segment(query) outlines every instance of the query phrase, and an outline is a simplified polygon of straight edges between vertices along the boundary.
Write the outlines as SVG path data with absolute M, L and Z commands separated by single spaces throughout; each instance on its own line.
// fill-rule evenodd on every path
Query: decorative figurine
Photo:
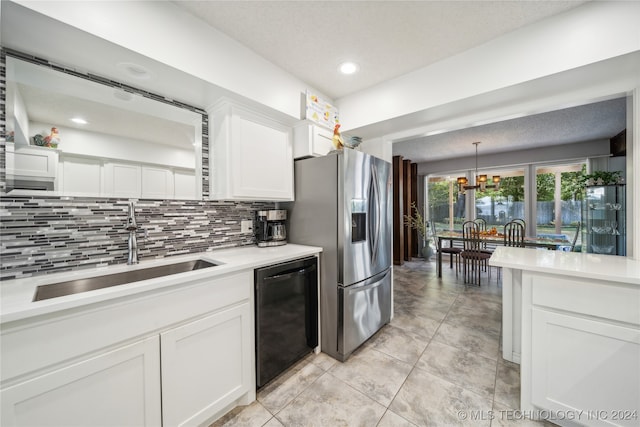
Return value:
M 58 135 L 58 130 L 56 127 L 52 127 L 50 135 L 46 136 L 44 139 L 45 146 L 52 148 L 57 148 L 60 142 L 59 133 Z
M 40 134 L 35 134 L 33 138 L 34 144 L 37 146 L 45 146 L 46 144 L 42 135 Z
M 344 142 L 340 134 L 339 129 L 341 125 L 340 124 L 336 124 L 334 128 L 334 132 L 332 140 L 333 145 L 336 150 L 342 150 L 344 146 Z

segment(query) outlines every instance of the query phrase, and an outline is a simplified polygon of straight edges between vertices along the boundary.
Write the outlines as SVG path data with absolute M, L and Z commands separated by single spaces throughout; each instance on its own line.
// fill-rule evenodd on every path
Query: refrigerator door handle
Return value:
M 371 167 L 371 177 L 369 183 L 368 211 L 367 213 L 368 219 L 368 229 L 369 233 L 368 240 L 369 248 L 371 252 L 371 264 L 375 263 L 376 251 L 376 231 L 374 227 L 374 222 L 372 216 L 374 211 L 375 195 L 376 190 L 375 185 L 375 180 L 374 176 L 373 165 Z
M 379 248 L 380 230 L 381 225 L 380 204 L 380 195 L 377 170 L 374 164 L 372 164 L 371 167 L 373 187 L 375 196 L 374 200 L 374 204 L 373 211 L 375 211 L 375 228 L 372 259 L 372 264 L 375 264 L 377 261 L 377 257 Z
M 373 288 L 378 287 L 391 272 L 387 270 L 360 283 L 345 287 L 344 286 L 344 290 L 349 294 L 358 292 Z

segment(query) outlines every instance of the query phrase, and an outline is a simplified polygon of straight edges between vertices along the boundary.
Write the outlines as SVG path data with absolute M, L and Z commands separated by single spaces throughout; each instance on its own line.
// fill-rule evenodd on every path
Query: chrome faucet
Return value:
M 136 232 L 138 228 L 135 217 L 135 210 L 133 202 L 129 202 L 129 209 L 128 213 L 127 224 L 125 230 L 129 232 L 128 245 L 128 260 L 127 265 L 138 264 L 137 243 Z

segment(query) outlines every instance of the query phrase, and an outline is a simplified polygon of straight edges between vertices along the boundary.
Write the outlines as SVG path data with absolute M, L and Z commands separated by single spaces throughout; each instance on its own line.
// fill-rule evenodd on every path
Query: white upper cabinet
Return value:
M 103 160 L 80 156 L 61 156 L 59 164 L 58 190 L 65 194 L 75 194 L 79 193 L 86 194 L 101 195 L 105 193 L 104 188 L 103 169 Z
M 293 169 L 292 132 L 290 127 L 256 112 L 225 100 L 213 106 L 210 111 L 211 125 L 212 180 L 210 186 L 210 198 L 216 200 L 261 200 L 284 201 L 293 200 Z
M 140 197 L 142 189 L 141 168 L 139 165 L 126 163 L 109 162 L 105 164 L 105 188 L 106 194 L 118 197 L 133 198 Z
M 141 167 L 141 194 L 142 198 L 160 198 L 158 199 L 171 198 L 174 194 L 174 175 L 171 170 L 165 168 L 145 167 Z
M 6 146 L 6 171 L 8 178 L 23 179 L 48 180 L 53 180 L 57 177 L 58 151 L 50 148 L 35 146 L 22 146 L 9 143 Z
M 333 131 L 327 128 L 313 124 L 307 121 L 303 121 L 294 128 L 294 158 L 313 157 L 324 156 L 334 148 L 332 143 Z

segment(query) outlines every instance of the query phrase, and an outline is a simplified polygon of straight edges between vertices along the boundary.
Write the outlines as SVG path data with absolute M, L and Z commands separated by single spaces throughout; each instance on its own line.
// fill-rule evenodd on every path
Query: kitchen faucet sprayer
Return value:
M 137 223 L 135 217 L 135 215 L 134 202 L 129 202 L 129 208 L 128 213 L 127 224 L 125 228 L 128 231 L 134 231 L 138 229 Z
M 135 217 L 135 210 L 133 202 L 129 202 L 129 208 L 127 220 L 127 224 L 124 229 L 129 232 L 128 245 L 128 258 L 127 265 L 138 264 L 137 243 L 136 232 L 138 228 L 137 223 Z

